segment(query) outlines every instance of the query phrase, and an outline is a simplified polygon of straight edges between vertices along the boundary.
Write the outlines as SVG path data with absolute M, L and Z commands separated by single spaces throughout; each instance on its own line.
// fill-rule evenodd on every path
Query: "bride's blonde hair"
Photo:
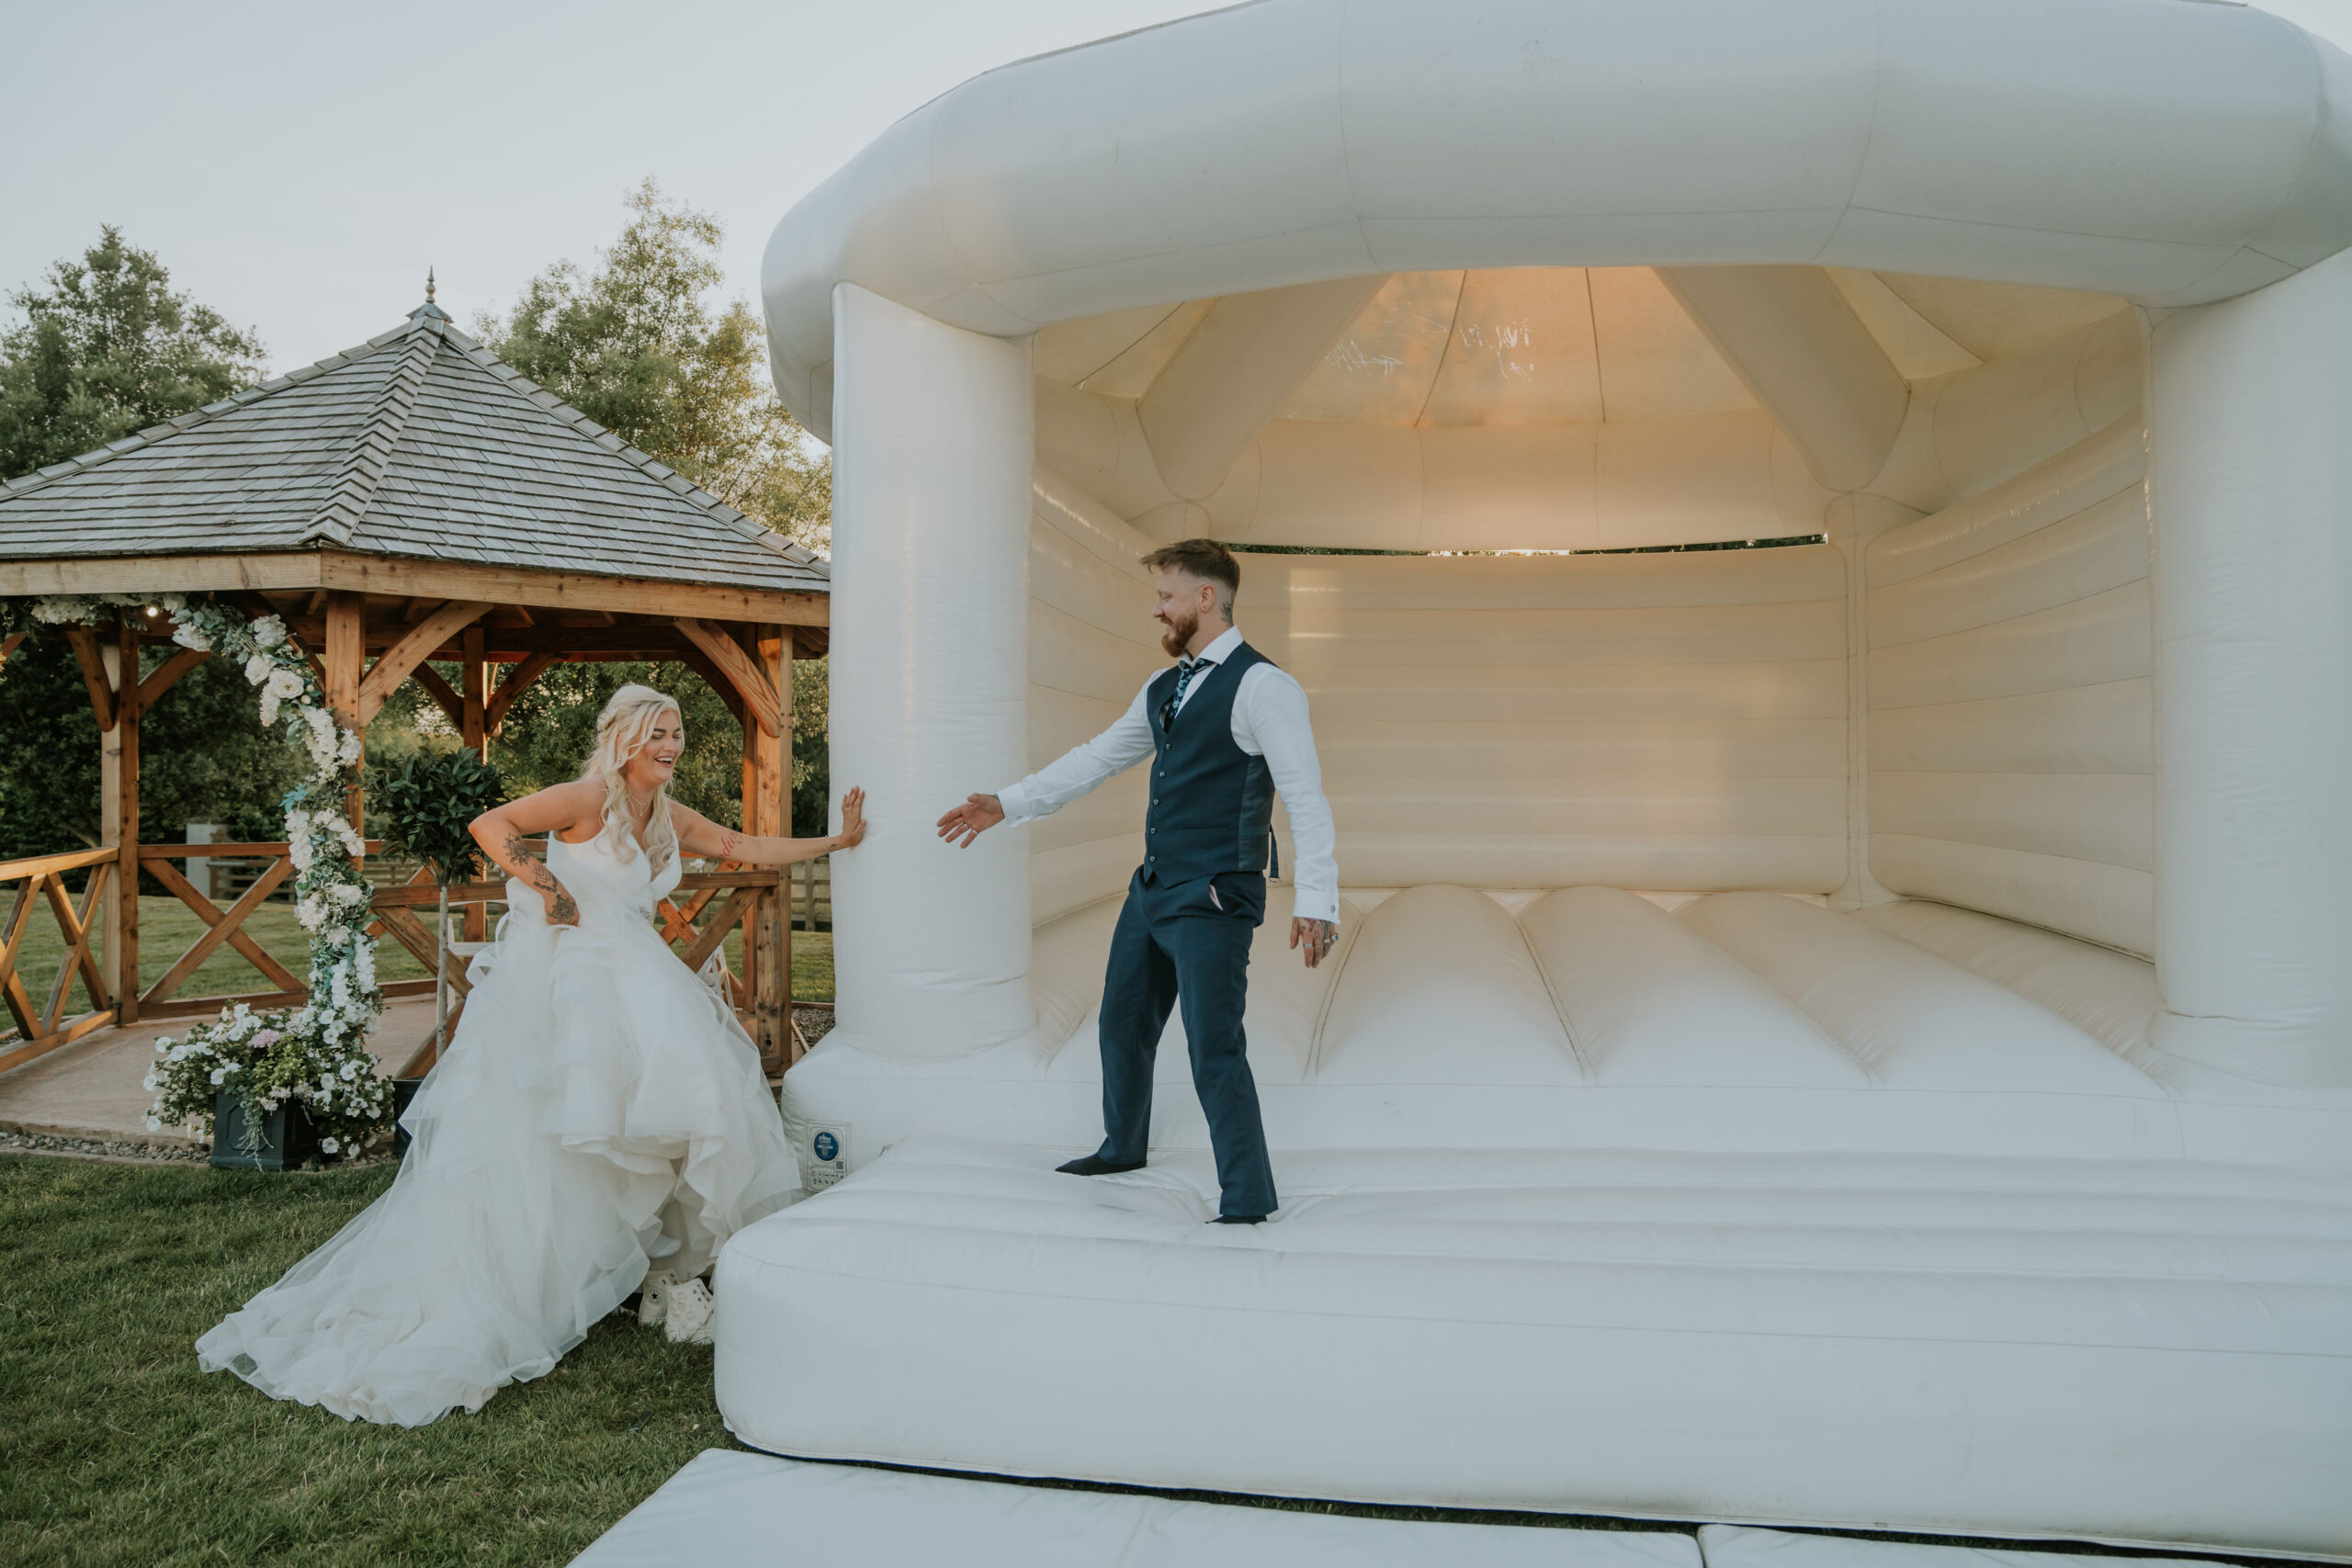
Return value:
M 609 841 L 614 853 L 625 859 L 637 846 L 628 811 L 628 791 L 622 773 L 628 763 L 646 744 L 652 728 L 664 712 L 682 715 L 674 697 L 649 686 L 631 682 L 616 691 L 598 716 L 594 747 L 581 777 L 604 784 L 603 829 L 599 837 Z M 658 872 L 674 857 L 678 847 L 666 784 L 657 786 L 644 836 L 650 866 Z

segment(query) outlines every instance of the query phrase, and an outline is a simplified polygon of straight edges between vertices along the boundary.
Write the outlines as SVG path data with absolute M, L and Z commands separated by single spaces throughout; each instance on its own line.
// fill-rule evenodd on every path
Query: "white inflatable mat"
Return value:
M 711 1450 L 701 1453 L 578 1558 L 575 1568 L 1420 1568 L 1434 1562 L 1462 1568 L 1702 1568 L 1697 1543 L 1690 1534 L 1386 1520 L 1082 1490 L 1021 1485 Z
M 2130 1568 L 2222 1568 L 2210 1560 L 2143 1557 L 2122 1559 L 1971 1546 L 1954 1546 L 1817 1535 L 1754 1528 L 1712 1525 L 1702 1528 L 1698 1540 L 1707 1568 L 2117 1568 L 2127 1562 Z

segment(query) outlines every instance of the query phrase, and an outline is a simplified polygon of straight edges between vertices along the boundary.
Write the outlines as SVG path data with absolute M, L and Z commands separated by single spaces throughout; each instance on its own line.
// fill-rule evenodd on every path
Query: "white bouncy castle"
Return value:
M 784 219 L 763 275 L 776 385 L 836 456 L 831 776 L 870 791 L 871 839 L 835 865 L 839 1026 L 785 1083 L 816 1196 L 739 1235 L 719 1264 L 718 1396 L 737 1434 L 773 1451 L 977 1472 L 1383 1502 L 2207 1545 L 2352 1560 L 2352 61 L 2261 11 L 2182 0 L 1267 0 L 1004 67 L 905 118 Z M 1205 1226 L 1216 1193 L 1179 1036 L 1162 1044 L 1153 1164 L 1105 1181 L 1051 1174 L 1101 1136 L 1093 1019 L 1110 929 L 1142 840 L 1139 774 L 1039 823 L 950 852 L 928 825 L 1104 728 L 1161 662 L 1141 552 L 1204 534 L 1241 549 L 1240 628 L 1306 687 L 1340 835 L 1344 946 L 1313 972 L 1287 950 L 1287 890 L 1275 883 L 1254 964 L 1247 1029 L 1284 1207 L 1255 1231 Z

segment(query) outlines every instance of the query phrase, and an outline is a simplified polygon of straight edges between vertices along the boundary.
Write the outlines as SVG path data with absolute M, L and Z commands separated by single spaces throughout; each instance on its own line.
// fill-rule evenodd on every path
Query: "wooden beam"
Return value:
M 93 708 L 97 728 L 103 733 L 114 729 L 117 720 L 117 694 L 103 660 L 95 631 L 84 624 L 68 625 L 65 634 L 81 671 Z M 129 666 L 135 681 L 136 662 Z
M 139 682 L 139 706 L 142 712 L 152 707 L 159 696 L 196 666 L 210 657 L 209 652 L 181 648 Z
M 102 906 L 104 888 L 111 865 L 94 867 L 88 879 L 79 913 L 74 910 L 62 879 L 54 874 L 45 877 L 52 913 L 70 944 L 55 976 L 41 1031 L 45 1035 L 56 1032 L 63 1014 L 64 1003 L 77 972 L 83 980 L 93 1010 L 111 1010 L 112 1000 L 91 944 L 99 926 L 95 918 Z
M 594 610 L 750 621 L 770 625 L 828 625 L 830 595 L 820 592 L 758 590 L 695 583 L 323 552 L 319 558 L 323 585 L 387 595 L 435 594 L 450 598 L 486 599 L 507 605 Z
M 762 590 L 692 582 L 373 557 L 338 552 L 297 551 L 268 554 L 114 557 L 72 559 L 0 561 L 0 596 L 340 589 L 401 598 L 469 599 L 524 605 L 814 626 L 829 625 L 830 601 L 826 592 Z
M 125 617 L 118 626 L 116 726 L 119 750 L 117 774 L 118 867 L 116 873 L 114 918 L 108 933 L 118 942 L 115 992 L 119 1023 L 135 1024 L 140 1018 L 140 888 L 141 780 L 139 647 L 135 630 Z
M 41 874 L 67 871 L 119 859 L 118 851 L 111 844 L 96 848 L 12 862 L 9 872 L 11 877 Z M 209 846 L 198 846 L 199 850 L 207 850 Z
M 10 656 L 27 640 L 28 633 L 19 632 L 7 635 L 5 638 L 0 638 L 0 664 L 4 664 L 6 660 Z
M 485 653 L 486 634 L 480 626 L 467 627 L 461 640 L 460 657 L 461 708 L 456 716 L 463 745 L 488 761 L 486 709 L 489 697 L 488 663 Z
M 177 866 L 161 859 L 145 861 L 149 874 L 157 877 L 209 927 L 205 936 L 141 999 L 144 1005 L 163 1001 L 225 942 L 255 966 L 266 980 L 282 988 L 300 988 L 305 985 L 242 929 L 243 920 L 291 873 L 291 860 L 281 858 L 274 862 L 229 911 L 224 913 L 188 881 Z
M 240 928 L 261 904 L 295 868 L 292 861 L 273 861 L 267 870 L 254 879 L 254 886 L 244 889 L 244 896 L 228 908 L 228 912 L 210 920 L 204 936 L 195 939 L 195 943 L 153 985 L 139 995 L 139 1006 L 151 1006 L 172 999 L 172 996 L 225 942 L 243 934 Z M 261 956 L 261 972 L 282 986 L 291 979 L 283 965 L 265 953 Z M 180 882 L 189 889 L 180 897 L 186 900 L 196 889 L 183 878 Z M 252 959 L 252 953 L 239 947 L 247 959 Z M 196 908 L 191 899 L 188 908 Z M 280 976 L 287 976 L 287 980 L 280 980 Z
M 449 637 L 493 608 L 488 602 L 458 602 L 443 605 L 405 635 L 381 657 L 359 682 L 356 699 L 356 724 L 363 726 L 373 717 L 394 690 Z
M 338 593 L 331 595 L 326 605 L 322 653 L 323 676 L 329 705 L 349 728 L 360 728 L 364 723 L 359 712 L 359 692 L 363 678 L 363 604 L 356 594 Z
M 365 604 L 358 593 L 322 592 L 326 597 L 324 636 L 320 669 L 330 708 L 345 729 L 364 734 L 366 720 L 360 701 L 364 677 Z M 345 793 L 344 816 L 355 830 L 363 830 L 364 792 L 356 782 Z
M 685 663 L 725 705 L 731 715 L 748 730 L 756 731 L 756 723 L 747 717 L 743 698 L 718 665 L 682 634 L 673 634 L 673 642 L 663 657 Z
M 695 617 L 680 617 L 674 622 L 682 633 L 718 668 L 743 700 L 750 715 L 769 737 L 780 734 L 783 723 L 777 691 L 752 657 L 732 638 L 718 628 Z
M 464 730 L 468 723 L 466 704 L 456 689 L 429 664 L 420 663 L 410 675 L 431 697 L 456 728 Z
M 502 729 L 504 717 L 515 700 L 559 660 L 554 653 L 535 653 L 514 666 L 484 705 L 483 722 L 485 735 L 495 736 Z

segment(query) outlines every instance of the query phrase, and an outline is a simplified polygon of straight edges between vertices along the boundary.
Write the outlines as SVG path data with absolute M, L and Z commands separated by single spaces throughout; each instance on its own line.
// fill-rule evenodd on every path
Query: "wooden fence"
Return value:
M 125 1021 L 205 1015 L 241 1001 L 259 1009 L 305 1001 L 308 984 L 242 929 L 254 912 L 287 882 L 293 869 L 285 841 L 244 843 L 143 844 L 137 847 L 137 863 L 192 911 L 204 929 L 154 981 L 140 988 L 132 970 L 130 1007 L 122 1006 L 121 965 L 137 961 L 137 925 L 116 935 L 116 982 L 100 958 L 98 934 L 120 852 L 112 847 L 0 863 L 0 888 L 17 887 L 0 942 L 0 992 L 16 1024 L 14 1039 L 0 1035 L 0 1071 L 26 1063 L 96 1029 Z M 656 911 L 665 941 L 684 944 L 682 960 L 698 972 L 718 955 L 728 993 L 771 1072 L 782 1071 L 801 1049 L 790 1019 L 790 926 L 784 908 L 786 877 L 775 868 L 722 867 L 686 874 Z M 406 885 L 378 887 L 371 899 L 374 935 L 399 942 L 429 972 L 426 977 L 384 983 L 388 998 L 433 994 L 434 934 L 419 910 L 437 908 L 441 891 L 418 871 Z M 27 934 L 44 912 L 59 929 L 64 953 L 44 1003 L 37 1007 L 18 971 Z M 177 990 L 224 947 L 247 961 L 268 988 L 184 999 Z M 196 887 L 177 863 L 192 857 L 263 863 L 226 909 Z M 495 880 L 454 886 L 448 891 L 453 916 L 469 907 L 503 906 L 506 884 Z M 93 1007 L 70 1019 L 62 1013 L 79 975 Z M 451 960 L 450 984 L 458 1011 L 468 991 L 461 962 Z M 403 1068 L 401 1077 L 424 1071 L 434 1060 L 429 1041 Z M 830 917 L 830 888 L 820 879 L 809 891 L 810 905 Z M 77 907 L 62 878 L 81 868 L 89 873 Z M 722 944 L 741 928 L 740 964 L 727 967 Z

